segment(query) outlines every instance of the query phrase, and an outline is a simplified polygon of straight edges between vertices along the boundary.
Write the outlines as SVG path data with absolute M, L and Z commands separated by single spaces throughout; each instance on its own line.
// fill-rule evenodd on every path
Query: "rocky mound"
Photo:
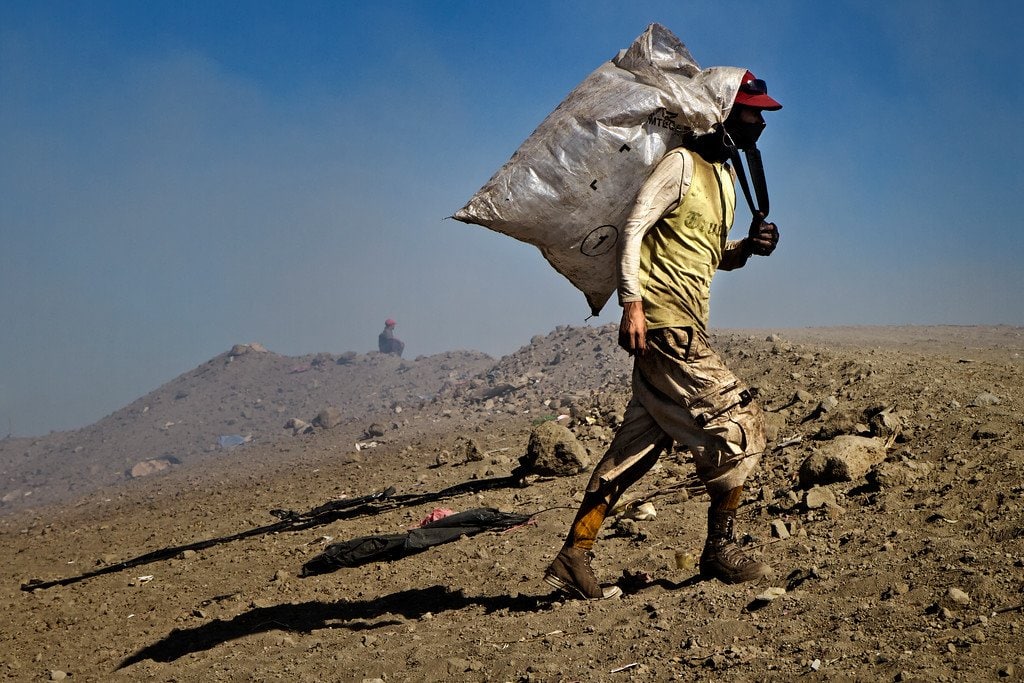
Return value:
M 414 410 L 436 401 L 437 395 L 458 386 L 494 363 L 492 358 L 478 352 L 456 351 L 408 360 L 378 353 L 333 355 L 324 353 L 292 358 L 271 352 L 257 344 L 240 344 L 95 423 L 79 430 L 30 439 L 7 439 L 0 441 L 0 509 L 5 510 L 71 500 L 104 486 L 182 466 L 192 466 L 232 448 L 253 443 L 273 444 L 309 427 L 365 426 L 376 418 L 388 425 L 405 410 Z

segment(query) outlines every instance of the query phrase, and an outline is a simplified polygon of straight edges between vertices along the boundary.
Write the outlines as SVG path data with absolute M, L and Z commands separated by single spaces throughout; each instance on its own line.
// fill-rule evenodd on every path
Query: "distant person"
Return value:
M 580 598 L 595 599 L 622 594 L 617 586 L 601 587 L 591 567 L 592 550 L 601 525 L 624 491 L 652 468 L 662 452 L 678 443 L 692 452 L 698 476 L 710 496 L 706 540 L 700 560 L 700 575 L 730 583 L 751 581 L 770 574 L 769 566 L 747 555 L 736 541 L 734 524 L 745 481 L 756 466 L 766 443 L 763 415 L 749 390 L 726 366 L 709 344 L 707 333 L 709 292 L 714 271 L 741 268 L 752 255 L 769 256 L 779 240 L 778 228 L 757 211 L 744 239 L 728 241 L 736 203 L 733 172 L 727 162 L 737 149 L 752 150 L 765 124 L 762 111 L 782 108 L 767 92 L 767 86 L 748 71 L 742 78 L 723 124 L 704 136 L 688 136 L 682 146 L 669 151 L 644 182 L 626 224 L 618 256 L 618 297 L 623 309 L 618 343 L 633 356 L 632 395 L 622 423 L 602 460 L 596 465 L 564 544 L 543 578 L 551 585 Z
M 402 341 L 395 337 L 394 332 L 396 321 L 390 318 L 385 321 L 385 327 L 378 337 L 378 348 L 381 353 L 390 354 L 401 357 L 403 353 L 405 344 Z

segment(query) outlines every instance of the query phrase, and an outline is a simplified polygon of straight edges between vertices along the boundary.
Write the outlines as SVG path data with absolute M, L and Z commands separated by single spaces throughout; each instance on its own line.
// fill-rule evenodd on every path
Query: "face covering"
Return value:
M 756 143 L 765 127 L 765 122 L 748 123 L 742 122 L 731 118 L 726 121 L 726 129 L 736 148 L 741 150 L 756 149 Z

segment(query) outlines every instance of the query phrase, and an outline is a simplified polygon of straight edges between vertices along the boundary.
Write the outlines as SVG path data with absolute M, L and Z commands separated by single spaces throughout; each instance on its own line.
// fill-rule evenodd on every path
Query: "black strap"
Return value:
M 756 206 L 750 190 L 743 162 L 739 154 L 739 150 L 734 148 L 730 156 L 735 168 L 740 185 L 747 203 L 753 216 L 760 212 L 766 218 L 769 211 L 769 200 L 763 166 L 759 150 L 755 148 L 748 150 L 743 150 L 750 168 L 751 184 L 753 184 L 757 201 Z

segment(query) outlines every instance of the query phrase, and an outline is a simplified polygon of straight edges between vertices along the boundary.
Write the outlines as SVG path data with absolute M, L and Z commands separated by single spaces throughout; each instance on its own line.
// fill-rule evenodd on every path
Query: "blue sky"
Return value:
M 1024 35 L 1024 12 L 1016 2 L 645 2 L 57 2 L 8 0 L 0 5 L 0 434 L 30 435 L 87 425 L 240 342 L 258 341 L 282 355 L 371 350 L 385 317 L 395 317 L 409 357 L 463 347 L 501 356 L 560 324 L 586 324 L 586 302 L 533 248 L 482 228 L 445 220 L 473 194 L 575 85 L 656 21 L 676 32 L 702 66 L 746 66 L 765 79 L 785 109 L 771 114 L 761 142 L 781 244 L 775 255 L 715 280 L 711 324 L 720 327 L 788 327 L 871 324 L 1024 324 L 1024 241 L 1020 205 L 1024 190 L 1020 35 Z M 618 320 L 614 301 L 592 325 Z

